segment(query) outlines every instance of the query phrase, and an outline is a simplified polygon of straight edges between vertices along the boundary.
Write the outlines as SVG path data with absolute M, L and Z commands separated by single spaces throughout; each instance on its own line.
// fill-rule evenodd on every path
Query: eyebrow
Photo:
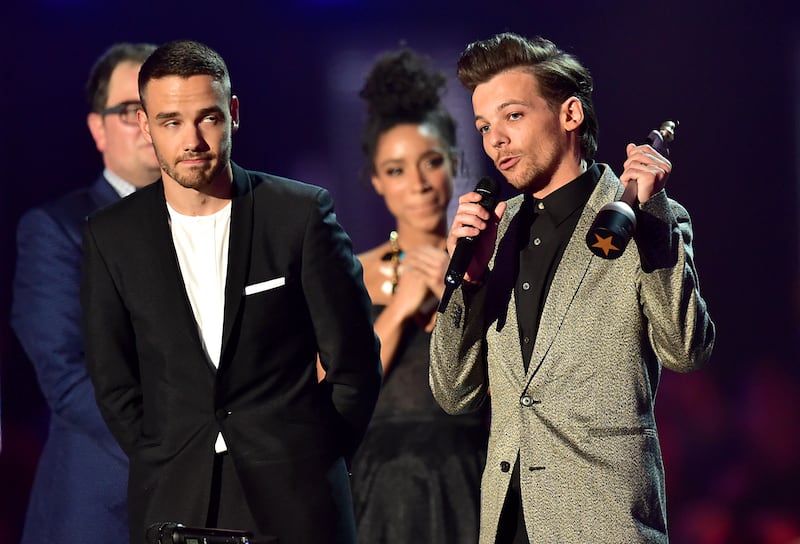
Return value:
M 383 161 L 377 165 L 379 169 L 390 165 L 399 164 L 405 164 L 406 160 L 401 158 L 390 158 Z
M 518 105 L 530 107 L 529 103 L 523 100 L 509 100 L 509 101 L 501 103 L 496 109 L 495 111 L 501 111 L 509 106 Z M 482 120 L 487 120 L 483 116 L 479 115 L 475 115 L 475 121 Z
M 180 114 L 177 112 L 161 112 L 157 114 L 156 114 L 155 118 L 158 120 L 174 118 L 180 117 Z
M 383 161 L 377 165 L 378 168 L 382 168 L 390 165 L 399 164 L 405 164 L 409 160 L 405 158 L 390 158 Z M 445 152 L 441 150 L 437 149 L 429 149 L 421 154 L 419 158 L 421 160 L 427 159 L 432 156 L 444 156 Z
M 155 115 L 156 120 L 172 119 L 181 117 L 181 114 L 178 112 L 161 112 Z M 205 108 L 198 112 L 198 117 L 203 117 L 210 114 L 215 113 L 222 113 L 222 109 L 216 106 Z
M 212 106 L 212 107 L 205 108 L 201 110 L 200 111 L 198 117 L 203 117 L 209 114 L 215 113 L 219 113 L 219 114 L 223 113 L 223 111 L 220 107 L 216 106 Z

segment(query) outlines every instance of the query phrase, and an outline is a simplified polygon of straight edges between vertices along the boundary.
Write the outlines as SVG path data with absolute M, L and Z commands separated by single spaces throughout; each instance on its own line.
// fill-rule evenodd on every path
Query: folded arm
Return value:
M 665 192 L 661 191 L 642 204 L 637 214 L 638 220 L 636 239 L 642 266 L 640 278 L 640 294 L 643 311 L 648 320 L 648 333 L 651 344 L 661 364 L 667 368 L 681 372 L 687 372 L 703 366 L 710 359 L 715 337 L 715 328 L 700 292 L 699 280 L 694 260 L 693 235 L 689 215 L 683 207 L 667 198 Z

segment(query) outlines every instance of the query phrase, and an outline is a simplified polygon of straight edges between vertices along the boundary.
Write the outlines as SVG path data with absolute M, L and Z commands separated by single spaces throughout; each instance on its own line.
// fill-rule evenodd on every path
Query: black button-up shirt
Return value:
M 582 212 L 601 175 L 600 169 L 596 163 L 591 163 L 586 172 L 541 200 L 526 193 L 520 214 L 518 246 L 519 252 L 519 262 L 515 287 L 515 295 L 523 360 L 526 372 L 531 357 L 544 303 L 557 268 Z

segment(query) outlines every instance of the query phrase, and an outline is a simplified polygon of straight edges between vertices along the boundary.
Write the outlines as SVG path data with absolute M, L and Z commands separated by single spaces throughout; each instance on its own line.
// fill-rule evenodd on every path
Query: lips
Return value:
M 177 162 L 192 165 L 196 164 L 200 164 L 211 161 L 213 157 L 207 156 L 194 156 L 190 157 L 183 157 Z
M 438 203 L 434 201 L 430 202 L 424 203 L 414 205 L 409 207 L 409 211 L 418 213 L 427 212 L 434 210 L 439 209 Z
M 507 156 L 499 158 L 496 162 L 497 168 L 500 170 L 507 170 L 513 167 L 519 162 L 520 158 L 519 156 Z

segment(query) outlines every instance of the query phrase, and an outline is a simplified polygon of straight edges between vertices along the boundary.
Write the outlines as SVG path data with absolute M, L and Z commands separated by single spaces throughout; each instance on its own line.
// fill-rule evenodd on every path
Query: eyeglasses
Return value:
M 116 114 L 120 116 L 120 120 L 125 124 L 132 125 L 137 125 L 137 112 L 141 107 L 141 103 L 137 101 L 126 101 L 114 106 L 103 109 L 99 113 L 104 117 L 111 114 Z

